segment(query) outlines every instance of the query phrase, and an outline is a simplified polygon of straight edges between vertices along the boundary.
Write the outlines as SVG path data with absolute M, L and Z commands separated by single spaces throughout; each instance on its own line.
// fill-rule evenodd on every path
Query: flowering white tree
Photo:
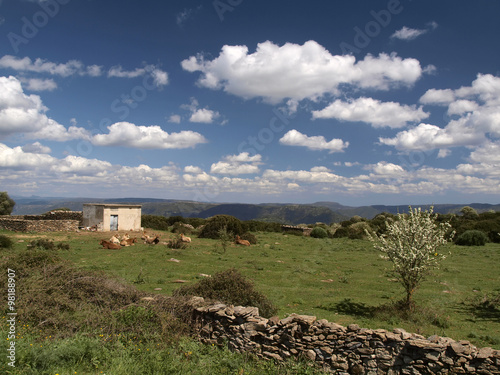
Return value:
M 395 276 L 404 287 L 406 292 L 406 301 L 408 308 L 413 305 L 412 297 L 415 290 L 431 269 L 438 268 L 440 261 L 444 260 L 446 255 L 438 253 L 438 248 L 452 239 L 454 233 L 450 231 L 451 226 L 448 222 L 436 223 L 437 214 L 433 214 L 433 207 L 423 212 L 420 207 L 413 209 L 410 205 L 408 214 L 398 214 L 398 219 L 392 223 L 387 223 L 387 233 L 381 236 L 367 232 L 370 240 L 374 242 L 374 247 L 384 253 L 383 258 L 388 259 L 393 263 L 393 271 Z

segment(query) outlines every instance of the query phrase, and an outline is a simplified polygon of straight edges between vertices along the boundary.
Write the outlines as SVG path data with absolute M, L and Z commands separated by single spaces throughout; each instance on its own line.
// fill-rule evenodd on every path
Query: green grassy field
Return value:
M 388 308 L 380 308 L 402 299 L 405 291 L 390 275 L 391 264 L 381 258 L 370 242 L 361 240 L 335 239 L 320 239 L 276 233 L 255 233 L 259 243 L 248 247 L 231 244 L 225 253 L 219 241 L 192 237 L 193 241 L 185 250 L 172 250 L 163 244 L 153 245 L 138 244 L 118 250 L 105 250 L 98 244 L 99 239 L 109 237 L 109 234 L 81 232 L 69 233 L 17 234 L 3 231 L 16 241 L 14 251 L 25 248 L 32 239 L 43 238 L 70 243 L 70 250 L 60 250 L 57 254 L 84 269 L 99 270 L 133 284 L 140 290 L 168 295 L 181 285 L 178 280 L 194 283 L 203 277 L 233 267 L 254 281 L 256 288 L 267 296 L 278 306 L 280 318 L 292 313 L 307 314 L 344 325 L 356 323 L 364 327 L 392 329 L 398 327 L 427 336 L 435 334 L 456 339 L 466 339 L 478 346 L 489 346 L 500 349 L 500 315 L 498 311 L 478 308 L 478 302 L 486 295 L 500 291 L 500 244 L 488 244 L 483 247 L 462 247 L 451 245 L 445 250 L 451 252 L 440 268 L 428 277 L 415 294 L 415 301 L 421 309 L 421 314 L 410 319 L 403 319 Z M 173 237 L 172 233 L 156 231 L 164 242 Z

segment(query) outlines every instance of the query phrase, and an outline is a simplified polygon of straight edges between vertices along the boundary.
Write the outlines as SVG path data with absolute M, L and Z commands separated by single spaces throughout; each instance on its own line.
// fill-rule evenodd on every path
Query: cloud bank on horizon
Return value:
M 485 17 L 482 28 L 470 28 L 468 39 L 464 40 L 461 22 L 468 17 L 466 6 L 453 21 L 437 10 L 430 21 L 426 14 L 437 5 L 430 2 L 390 1 L 373 10 L 374 5 L 322 4 L 311 5 L 311 16 L 296 22 L 302 11 L 292 6 L 287 9 L 268 7 L 268 16 L 261 16 L 262 2 L 242 3 L 223 16 L 207 4 L 184 5 L 180 1 L 148 7 L 123 3 L 112 18 L 104 16 L 111 5 L 93 3 L 29 2 L 18 0 L 0 5 L 5 21 L 0 27 L 7 41 L 0 49 L 0 190 L 19 195 L 113 197 L 133 196 L 218 201 L 261 202 L 309 202 L 328 199 L 354 205 L 393 203 L 500 202 L 500 74 L 496 62 L 500 54 L 491 44 L 500 27 L 494 20 L 500 13 L 499 5 L 484 2 L 476 9 Z M 337 47 L 352 39 L 357 52 L 344 53 Z M 96 26 L 86 36 L 77 32 L 91 18 Z M 247 31 L 256 19 L 262 20 L 254 37 Z M 437 7 L 442 11 L 455 3 L 449 0 Z M 37 13 L 47 13 L 43 26 Z

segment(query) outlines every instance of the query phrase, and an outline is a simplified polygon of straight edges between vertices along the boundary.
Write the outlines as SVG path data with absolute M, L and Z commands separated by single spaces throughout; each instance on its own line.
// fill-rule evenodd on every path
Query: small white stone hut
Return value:
M 134 231 L 139 231 L 141 228 L 141 205 L 123 204 L 90 203 L 89 203 L 83 205 L 83 212 L 82 227 L 95 227 L 99 231 L 115 231 L 119 230 Z

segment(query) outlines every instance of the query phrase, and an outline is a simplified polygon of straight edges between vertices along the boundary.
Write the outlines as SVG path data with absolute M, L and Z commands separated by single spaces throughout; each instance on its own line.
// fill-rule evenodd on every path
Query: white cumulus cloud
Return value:
M 259 165 L 263 164 L 262 163 L 262 158 L 260 154 L 253 155 L 252 157 L 248 152 L 244 152 L 237 155 L 229 155 L 225 156 L 222 160 L 216 163 L 212 164 L 210 172 L 216 174 L 240 175 L 241 174 L 252 174 L 260 172 Z
M 345 148 L 347 148 L 350 142 L 345 142 L 340 139 L 334 139 L 327 141 L 324 136 L 309 136 L 305 135 L 294 129 L 292 129 L 285 134 L 279 141 L 281 144 L 289 146 L 300 146 L 305 147 L 311 150 L 326 150 L 330 153 L 339 152 L 343 152 Z
M 23 84 L 25 84 L 26 89 L 30 90 L 31 91 L 52 91 L 56 89 L 58 87 L 56 82 L 52 79 L 45 79 L 31 78 L 29 79 L 22 79 Z
M 212 123 L 215 119 L 219 117 L 221 115 L 217 112 L 206 108 L 199 108 L 201 109 L 196 109 L 191 115 L 189 119 L 190 122 L 201 123 Z
M 119 146 L 146 149 L 178 149 L 194 147 L 198 144 L 207 142 L 203 135 L 192 131 L 183 131 L 176 133 L 169 133 L 165 131 L 159 126 L 155 125 L 151 126 L 140 126 L 127 122 L 120 122 L 108 126 L 109 134 L 98 134 L 92 137 L 91 141 L 94 145 L 103 146 Z
M 500 137 L 500 78 L 489 74 L 478 74 L 477 78 L 472 82 L 471 86 L 463 86 L 456 90 L 448 89 L 430 89 L 419 99 L 422 104 L 448 105 L 448 115 L 459 116 L 449 121 L 447 125 L 442 128 L 432 124 L 421 124 L 411 129 L 399 133 L 393 138 L 380 138 L 381 143 L 394 146 L 401 150 L 428 150 L 436 148 L 443 149 L 461 146 L 478 147 L 494 138 Z M 441 151 L 440 156 L 447 155 L 447 151 Z
M 202 55 L 192 56 L 182 61 L 182 68 L 190 72 L 201 72 L 201 76 L 198 80 L 198 86 L 214 89 L 222 89 L 228 93 L 245 98 L 261 97 L 272 103 L 277 103 L 286 98 L 300 100 L 307 98 L 314 99 L 327 94 L 338 93 L 340 85 L 347 84 L 357 87 L 381 90 L 397 85 L 412 85 L 422 76 L 422 69 L 418 60 L 410 58 L 403 59 L 394 54 L 389 55 L 382 53 L 377 56 L 368 55 L 358 63 L 353 55 L 333 55 L 321 45 L 311 40 L 301 45 L 290 43 L 279 46 L 270 41 L 259 43 L 255 52 L 250 54 L 247 46 L 223 46 L 219 56 L 212 60 L 208 60 Z
M 42 145 L 40 142 L 33 142 L 35 143 L 25 145 L 21 148 L 23 152 L 27 153 L 42 154 L 49 154 L 51 151 L 50 147 Z
M 21 83 L 17 78 L 12 76 L 8 77 L 0 77 L 0 139 L 18 133 L 22 133 L 25 137 L 61 141 L 75 139 L 88 138 L 88 133 L 85 129 L 72 126 L 68 129 L 47 116 L 45 112 L 49 109 L 42 104 L 41 98 L 37 95 L 26 95 L 23 90 Z
M 397 128 L 405 126 L 409 122 L 418 122 L 430 115 L 420 107 L 404 105 L 394 102 L 383 102 L 370 98 L 362 97 L 357 99 L 348 101 L 336 100 L 325 108 L 318 111 L 312 111 L 313 119 L 335 119 L 343 121 L 359 121 L 368 123 L 375 127 L 386 127 Z

